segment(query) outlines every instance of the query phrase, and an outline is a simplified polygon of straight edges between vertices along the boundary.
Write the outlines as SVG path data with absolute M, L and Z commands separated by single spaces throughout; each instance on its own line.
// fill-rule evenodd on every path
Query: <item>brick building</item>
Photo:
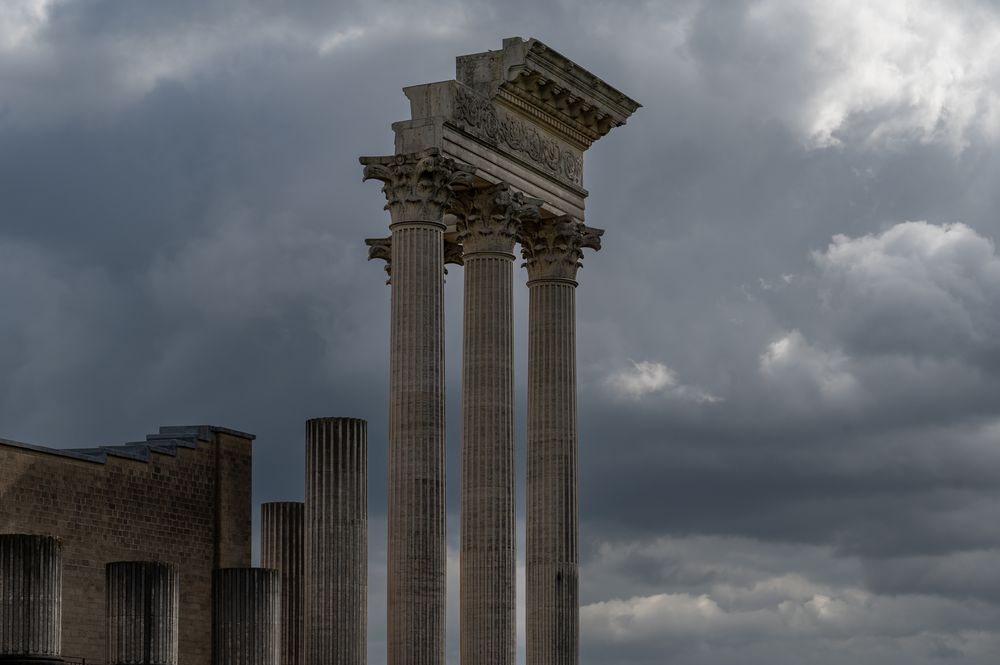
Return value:
M 142 442 L 87 449 L 53 449 L 0 439 L 0 533 L 29 533 L 55 535 L 63 539 L 63 655 L 101 664 L 105 657 L 104 565 L 109 561 L 154 559 L 176 564 L 181 572 L 179 661 L 185 665 L 211 665 L 211 573 L 214 567 L 249 567 L 251 556 L 251 444 L 253 435 L 213 426 L 165 427 Z

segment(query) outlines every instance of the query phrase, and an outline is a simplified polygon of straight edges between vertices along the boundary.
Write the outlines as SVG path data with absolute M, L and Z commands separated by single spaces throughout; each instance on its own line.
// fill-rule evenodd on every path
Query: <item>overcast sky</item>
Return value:
M 854 665 L 994 664 L 1000 645 L 1000 259 L 1000 6 L 981 0 L 805 0 L 613 2 L 370 2 L 2 0 L 0 10 L 0 437 L 64 447 L 125 443 L 166 424 L 211 423 L 256 433 L 254 502 L 302 498 L 304 419 L 345 414 L 370 420 L 371 663 L 384 663 L 385 454 L 389 293 L 380 262 L 367 263 L 363 238 L 387 234 L 378 183 L 362 183 L 358 155 L 392 153 L 391 122 L 409 117 L 402 86 L 454 78 L 454 56 L 499 47 L 503 36 L 537 37 L 645 105 L 586 154 L 587 223 L 607 229 L 602 252 L 586 256 L 578 290 L 580 394 L 583 663 L 590 665 Z M 453 267 L 447 280 L 450 542 L 457 545 L 462 270 Z M 526 295 L 522 270 L 516 279 L 520 459 L 523 464 Z M 451 663 L 457 663 L 457 615 L 451 602 Z

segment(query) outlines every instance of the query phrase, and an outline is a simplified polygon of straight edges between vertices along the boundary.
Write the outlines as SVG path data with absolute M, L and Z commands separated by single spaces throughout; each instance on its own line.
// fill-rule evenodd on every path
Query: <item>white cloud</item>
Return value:
M 860 395 L 860 384 L 849 368 L 849 359 L 843 353 L 824 349 L 812 344 L 797 330 L 793 330 L 769 344 L 759 358 L 759 370 L 765 378 L 787 391 L 788 396 L 804 397 L 810 394 L 816 394 L 826 403 L 834 405 L 848 405 L 854 403 Z
M 4 0 L 0 5 L 0 52 L 6 50 L 10 51 L 30 45 L 36 36 L 48 21 L 49 14 L 52 8 L 60 0 Z
M 840 144 L 840 132 L 857 132 L 869 144 L 884 144 L 902 140 L 941 141 L 959 150 L 968 145 L 978 131 L 995 138 L 1000 130 L 1000 95 L 996 84 L 1000 79 L 1000 19 L 993 10 L 974 3 L 956 3 L 945 0 L 885 0 L 875 3 L 864 0 L 830 0 L 805 4 L 794 0 L 768 0 L 755 4 L 749 14 L 752 27 L 779 40 L 781 31 L 809 28 L 811 40 L 803 45 L 807 51 L 789 57 L 802 57 L 817 79 L 802 104 L 799 128 L 813 145 L 822 147 Z
M 819 271 L 819 292 L 830 326 L 847 345 L 863 351 L 895 354 L 904 353 L 942 357 L 960 357 L 994 346 L 1000 334 L 1000 262 L 992 241 L 964 224 L 936 225 L 925 222 L 905 222 L 892 227 L 882 233 L 853 238 L 838 234 L 824 251 L 814 253 L 813 259 Z
M 648 396 L 657 394 L 673 399 L 703 403 L 721 402 L 720 398 L 700 388 L 681 383 L 675 371 L 662 363 L 651 361 L 631 362 L 632 367 L 612 374 L 605 380 L 608 387 L 619 396 L 637 400 Z
M 934 662 L 943 649 L 972 663 L 987 663 L 999 640 L 987 632 L 1000 616 L 997 607 L 963 597 L 901 592 L 883 596 L 864 587 L 859 561 L 835 556 L 830 548 L 790 544 L 769 544 L 747 539 L 698 536 L 634 542 L 604 542 L 581 576 L 592 599 L 581 607 L 581 629 L 585 653 L 596 655 L 619 653 L 621 663 L 654 663 L 669 655 L 674 663 L 775 662 L 777 655 L 794 663 L 794 653 L 805 652 L 810 663 Z M 594 592 L 613 594 L 636 587 L 622 581 L 637 565 L 646 584 L 644 591 L 630 595 L 593 598 Z M 660 563 L 662 577 L 649 572 L 653 562 Z M 989 567 L 977 569 L 981 578 L 988 575 Z

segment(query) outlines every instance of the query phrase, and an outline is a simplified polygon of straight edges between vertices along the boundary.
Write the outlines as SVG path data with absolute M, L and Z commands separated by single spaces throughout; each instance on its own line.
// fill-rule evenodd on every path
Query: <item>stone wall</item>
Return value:
M 63 654 L 101 664 L 105 658 L 105 563 L 124 560 L 159 560 L 174 564 L 180 569 L 180 662 L 186 665 L 211 665 L 211 575 L 214 567 L 249 567 L 251 552 L 251 435 L 215 427 L 161 427 L 161 432 L 140 443 L 96 449 L 57 450 L 0 440 L 0 531 L 56 535 L 63 540 Z

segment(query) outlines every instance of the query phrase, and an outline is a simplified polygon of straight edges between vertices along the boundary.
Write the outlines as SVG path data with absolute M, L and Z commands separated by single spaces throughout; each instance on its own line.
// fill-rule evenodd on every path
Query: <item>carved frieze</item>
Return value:
M 522 247 L 522 253 L 529 276 L 529 280 L 544 279 L 554 279 L 575 280 L 577 271 L 582 265 L 583 248 L 600 250 L 603 230 L 589 227 L 569 215 L 546 219 L 541 219 L 523 224 L 518 234 L 518 239 Z
M 535 127 L 498 107 L 490 100 L 459 84 L 455 89 L 454 122 L 464 130 L 482 139 L 504 148 L 531 162 L 546 172 L 561 180 L 578 187 L 582 186 L 582 157 L 556 140 L 544 135 Z
M 441 221 L 446 208 L 456 192 L 471 185 L 475 168 L 442 156 L 436 147 L 418 152 L 381 157 L 361 157 L 360 162 L 365 166 L 363 180 L 375 179 L 383 182 L 382 190 L 386 198 L 385 209 L 390 212 L 393 223 L 412 222 L 429 222 L 443 225 Z

